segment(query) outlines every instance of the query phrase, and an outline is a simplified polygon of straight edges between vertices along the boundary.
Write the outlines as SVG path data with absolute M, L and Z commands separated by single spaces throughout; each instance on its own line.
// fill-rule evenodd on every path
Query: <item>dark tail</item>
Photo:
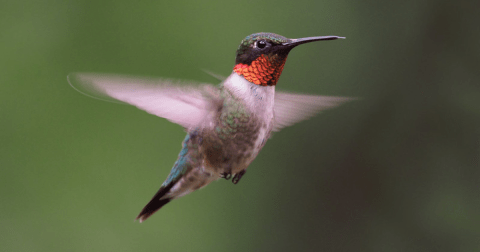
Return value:
M 148 218 L 166 204 L 172 200 L 172 198 L 161 198 L 164 197 L 166 193 L 168 193 L 175 183 L 170 183 L 170 184 L 164 187 L 162 186 L 159 190 L 146 206 L 144 207 L 140 213 L 136 218 L 140 223 L 147 219 Z

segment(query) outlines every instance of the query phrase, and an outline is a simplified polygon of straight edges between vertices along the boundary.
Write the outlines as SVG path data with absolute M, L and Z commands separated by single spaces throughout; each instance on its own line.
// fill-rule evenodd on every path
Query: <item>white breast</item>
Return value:
M 261 118 L 266 122 L 270 123 L 271 120 L 273 120 L 273 113 L 275 90 L 275 86 L 263 86 L 257 85 L 246 80 L 244 77 L 232 72 L 232 74 L 227 78 L 223 84 L 225 88 L 229 90 L 234 96 L 243 99 L 250 111 L 250 112 Z
M 246 80 L 244 77 L 232 72 L 232 74 L 225 80 L 224 85 L 233 95 L 242 99 L 243 99 L 249 110 L 254 116 L 260 119 L 261 125 L 259 130 L 257 139 L 255 140 L 252 158 L 251 161 L 256 157 L 258 153 L 264 145 L 268 138 L 273 125 L 274 113 L 274 106 L 275 86 L 263 86 L 257 85 Z

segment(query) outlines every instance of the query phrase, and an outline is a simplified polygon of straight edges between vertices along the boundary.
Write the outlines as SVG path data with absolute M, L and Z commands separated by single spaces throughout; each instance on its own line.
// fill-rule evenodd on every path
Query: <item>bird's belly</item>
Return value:
M 249 130 L 242 131 L 240 130 L 234 134 L 222 134 L 221 132 L 208 137 L 204 138 L 201 146 L 201 150 L 204 154 L 204 168 L 210 171 L 218 174 L 227 173 L 235 174 L 246 169 L 251 162 L 255 159 L 262 147 L 263 147 L 268 136 L 268 128 L 263 125 L 253 127 L 249 127 Z

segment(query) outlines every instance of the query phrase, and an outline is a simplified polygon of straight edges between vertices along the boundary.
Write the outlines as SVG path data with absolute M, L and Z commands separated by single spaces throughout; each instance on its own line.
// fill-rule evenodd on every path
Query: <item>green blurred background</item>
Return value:
M 8 1 L 0 3 L 0 251 L 384 251 L 480 251 L 480 24 L 478 1 L 291 1 L 281 0 L 259 1 Z M 153 195 L 166 177 L 177 156 L 185 133 L 181 127 L 131 107 L 103 102 L 83 96 L 68 85 L 66 77 L 69 72 L 97 72 L 167 77 L 219 83 L 200 69 L 227 75 L 232 71 L 236 47 L 246 35 L 263 31 L 277 33 L 291 38 L 322 35 L 347 36 L 346 40 L 311 43 L 294 49 L 290 55 L 277 89 L 316 94 L 364 97 L 361 101 L 350 103 L 275 134 L 238 185 L 222 180 L 169 204 L 144 223 L 134 222 L 134 218 Z

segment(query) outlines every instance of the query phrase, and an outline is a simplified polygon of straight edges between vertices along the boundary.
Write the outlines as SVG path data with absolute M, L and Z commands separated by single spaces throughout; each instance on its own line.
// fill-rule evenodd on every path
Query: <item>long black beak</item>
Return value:
M 289 39 L 289 41 L 282 44 L 283 45 L 292 48 L 298 45 L 311 42 L 324 40 L 328 40 L 345 39 L 345 37 L 333 36 L 318 36 L 316 37 L 310 37 L 295 39 Z

